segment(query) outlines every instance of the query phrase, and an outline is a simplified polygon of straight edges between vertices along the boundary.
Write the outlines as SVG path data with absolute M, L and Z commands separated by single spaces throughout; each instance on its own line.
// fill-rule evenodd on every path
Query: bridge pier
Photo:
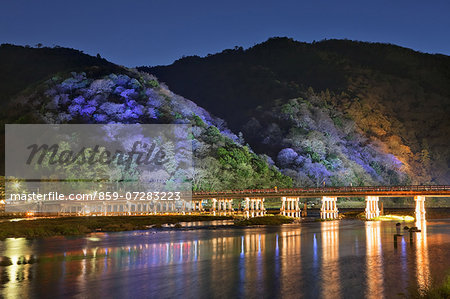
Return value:
M 192 200 L 191 203 L 191 208 L 193 212 L 197 212 L 201 213 L 203 210 L 202 204 L 202 200 Z
M 372 219 L 380 216 L 380 211 L 378 206 L 379 198 L 378 196 L 366 196 L 365 199 L 366 203 L 365 214 L 366 219 Z
M 264 207 L 264 198 L 252 198 L 246 197 L 245 200 L 244 216 L 247 218 L 251 218 L 260 216 L 264 216 L 266 213 L 266 211 Z
M 337 201 L 337 197 L 328 197 L 324 196 L 323 198 L 322 196 L 322 206 L 320 211 L 321 219 L 337 219 L 338 217 Z
M 215 198 L 210 199 L 212 200 L 212 212 L 215 217 L 216 214 L 216 207 L 217 199 Z
M 300 198 L 298 197 L 283 197 L 281 198 L 282 202 L 282 205 L 280 209 L 280 214 L 284 216 L 299 218 L 300 216 L 300 211 L 299 202 Z
M 420 221 L 425 220 L 425 213 L 426 215 L 425 206 L 425 201 L 426 197 L 424 196 L 414 196 L 414 199 L 416 203 L 415 213 L 416 221 Z
M 234 211 L 232 204 L 233 203 L 233 199 L 229 199 L 228 202 L 228 208 L 230 212 L 231 215 Z
M 233 211 L 232 204 L 233 199 L 218 199 L 217 202 L 219 215 L 225 215 L 225 217 L 228 213 L 231 215 Z

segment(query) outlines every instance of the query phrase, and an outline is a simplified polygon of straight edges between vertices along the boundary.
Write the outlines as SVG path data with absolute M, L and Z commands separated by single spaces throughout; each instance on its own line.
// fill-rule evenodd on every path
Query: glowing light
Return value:
M 430 286 L 431 282 L 430 263 L 428 254 L 427 235 L 427 228 L 426 221 L 417 221 L 416 226 L 421 229 L 421 232 L 415 234 L 416 241 L 414 243 L 416 247 L 416 257 L 417 277 L 417 281 L 419 288 L 420 295 L 424 295 L 426 291 Z
M 323 276 L 322 283 L 322 297 L 327 298 L 339 298 L 341 290 L 340 277 L 339 265 L 337 261 L 339 260 L 339 221 L 333 221 L 331 222 L 321 222 L 322 260 L 322 269 L 328 269 L 328 273 Z
M 383 273 L 384 269 L 383 264 L 383 256 L 381 244 L 381 230 L 380 226 L 381 222 L 366 222 L 365 226 L 366 236 L 366 263 L 367 283 L 368 287 L 366 295 L 367 298 L 380 298 L 384 297 Z
M 258 253 L 261 253 L 261 235 L 259 235 L 258 244 Z
M 100 241 L 101 239 L 97 237 L 87 237 L 86 239 L 90 241 L 95 241 L 93 242 L 97 241 Z
M 415 220 L 415 218 L 411 216 L 390 215 L 383 215 L 385 216 L 380 216 L 375 218 L 374 220 L 385 221 L 402 221 L 411 222 Z
M 277 233 L 276 235 L 276 248 L 275 249 L 278 256 L 279 250 L 279 237 Z
M 17 189 L 18 190 L 21 186 L 20 182 L 16 182 L 13 184 L 13 188 Z

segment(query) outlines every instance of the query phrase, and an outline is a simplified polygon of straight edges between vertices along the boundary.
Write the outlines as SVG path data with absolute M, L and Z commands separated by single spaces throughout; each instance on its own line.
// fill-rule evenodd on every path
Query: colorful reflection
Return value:
M 370 298 L 381 298 L 400 293 L 408 294 L 409 289 L 426 290 L 436 278 L 445 274 L 442 269 L 450 268 L 450 261 L 442 258 L 442 249 L 436 251 L 436 247 L 450 243 L 450 219 L 447 224 L 425 222 L 415 223 L 423 231 L 414 234 L 412 243 L 406 230 L 398 248 L 394 249 L 392 237 L 395 224 L 385 222 L 333 221 L 276 227 L 233 229 L 168 230 L 106 234 L 96 234 L 83 238 L 59 238 L 38 240 L 8 239 L 0 243 L 0 256 L 11 258 L 12 265 L 0 266 L 1 276 L 0 298 L 48 297 L 50 293 L 57 297 L 173 297 L 224 297 L 228 298 L 247 297 L 345 298 L 351 295 Z M 440 266 L 432 268 L 430 264 L 434 260 L 439 260 Z M 433 238 L 427 238 L 427 234 L 431 234 Z
M 322 254 L 322 273 L 321 277 L 322 283 L 322 298 L 340 298 L 340 278 L 339 255 L 339 221 L 327 221 L 321 223 Z
M 384 278 L 384 267 L 382 251 L 381 232 L 381 221 L 365 221 L 366 243 L 366 271 L 367 283 L 366 298 L 371 298 L 375 299 L 380 298 L 384 298 L 384 286 L 383 282 Z
M 427 221 L 423 219 L 416 221 L 415 225 L 422 232 L 415 233 L 415 237 L 414 241 L 416 252 L 416 274 L 419 293 L 422 295 L 431 285 L 430 265 L 428 249 L 427 234 Z
M 18 298 L 23 296 L 24 287 L 29 285 L 33 275 L 32 271 L 33 271 L 32 263 L 34 263 L 34 258 L 28 245 L 29 241 L 24 238 L 11 238 L 4 241 L 6 249 L 4 252 L 3 262 L 9 260 L 11 265 L 4 267 L 0 267 L 2 278 L 2 286 L 5 290 L 3 298 Z

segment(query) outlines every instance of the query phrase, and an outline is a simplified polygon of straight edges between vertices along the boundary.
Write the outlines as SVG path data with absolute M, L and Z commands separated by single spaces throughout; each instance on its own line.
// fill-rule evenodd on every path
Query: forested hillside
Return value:
M 105 73 L 119 71 L 120 67 L 101 58 L 89 56 L 78 50 L 58 47 L 51 48 L 47 47 L 38 48 L 24 47 L 7 44 L 1 44 L 0 49 L 0 101 L 2 104 L 10 100 L 13 96 L 27 88 L 33 88 L 37 82 L 45 80 L 58 73 L 77 71 L 85 71 L 89 70 L 90 73 Z
M 243 132 L 246 139 L 257 152 L 266 153 L 292 177 L 300 176 L 296 184 L 316 184 L 323 181 L 333 184 L 397 184 L 414 183 L 450 184 L 450 116 L 450 56 L 426 54 L 389 44 L 359 42 L 344 40 L 327 40 L 310 44 L 299 42 L 286 38 L 273 38 L 246 50 L 239 47 L 202 58 L 197 56 L 185 57 L 168 66 L 144 67 L 140 69 L 154 74 L 174 91 L 191 99 L 211 112 L 225 119 L 234 132 Z M 287 148 L 292 149 L 291 156 L 303 161 L 288 164 L 278 158 L 288 152 Z M 308 139 L 323 145 L 313 147 L 304 146 Z M 320 168 L 324 178 L 319 180 L 314 175 L 316 168 Z M 333 166 L 336 155 L 341 162 L 339 167 Z
M 66 49 L 67 61 L 60 57 L 61 49 L 36 49 L 16 47 L 19 56 L 15 57 L 16 65 L 9 80 L 17 80 L 25 71 L 31 71 L 32 67 L 24 63 L 20 58 L 24 50 L 31 56 L 38 56 L 43 52 L 45 59 L 51 60 L 55 59 L 59 61 L 55 66 L 55 73 L 45 72 L 41 76 L 34 75 L 22 90 L 14 94 L 8 102 L 3 104 L 1 113 L 2 129 L 6 123 L 65 123 L 69 124 L 100 123 L 192 124 L 193 167 L 193 190 L 217 190 L 230 189 L 287 187 L 292 186 L 292 180 L 279 172 L 275 166 L 271 165 L 265 155 L 257 155 L 239 138 L 229 130 L 221 119 L 214 116 L 191 101 L 173 93 L 153 76 L 112 64 L 100 59 Z M 63 67 L 58 71 L 58 66 L 69 65 L 74 59 L 73 55 L 78 56 L 78 61 L 87 61 L 86 65 L 76 62 L 76 71 L 68 72 L 71 66 Z M 58 59 L 52 57 L 52 50 Z M 41 66 L 39 61 L 35 67 Z
M 248 49 L 237 48 L 205 57 L 184 57 L 172 65 L 149 68 L 128 69 L 72 49 L 58 48 L 35 48 L 0 45 L 0 98 L 2 102 L 1 121 L 7 123 L 187 123 L 193 124 L 193 140 L 196 163 L 194 182 L 194 190 L 290 186 L 413 184 L 450 184 L 450 143 L 448 137 L 450 130 L 450 61 L 448 56 L 424 54 L 392 45 L 333 40 L 307 44 L 284 38 L 274 38 Z

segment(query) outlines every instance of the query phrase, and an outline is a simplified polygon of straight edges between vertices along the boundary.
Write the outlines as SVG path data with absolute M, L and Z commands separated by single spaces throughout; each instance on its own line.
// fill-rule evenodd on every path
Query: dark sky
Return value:
M 355 40 L 389 42 L 424 52 L 450 54 L 450 1 L 446 0 L 378 0 L 366 1 L 362 0 L 308 1 L 294 0 L 290 1 L 200 0 L 72 0 L 0 0 L 0 43 L 7 43 L 35 45 L 40 42 L 48 46 L 57 45 L 76 48 L 93 55 L 99 53 L 110 61 L 128 66 L 168 64 L 184 55 L 205 55 L 236 46 L 248 47 L 274 36 L 287 36 L 302 41 L 320 40 L 326 38 L 346 38 Z

